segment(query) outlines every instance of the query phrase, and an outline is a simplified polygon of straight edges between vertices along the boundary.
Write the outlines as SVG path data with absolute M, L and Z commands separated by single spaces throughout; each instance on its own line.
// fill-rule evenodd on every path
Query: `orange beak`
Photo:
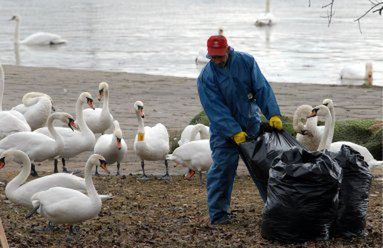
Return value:
M 195 175 L 195 171 L 191 169 L 190 168 L 188 172 L 185 176 L 185 179 L 188 180 L 189 180 Z
M 4 160 L 5 158 L 4 157 L 0 159 L 0 169 L 4 168 L 5 164 Z
M 109 174 L 110 174 L 110 171 L 108 170 L 106 161 L 99 161 L 101 162 L 100 166 L 103 170 Z
M 116 144 L 118 149 L 120 150 L 122 148 L 122 144 L 120 140 L 118 139 L 117 138 Z

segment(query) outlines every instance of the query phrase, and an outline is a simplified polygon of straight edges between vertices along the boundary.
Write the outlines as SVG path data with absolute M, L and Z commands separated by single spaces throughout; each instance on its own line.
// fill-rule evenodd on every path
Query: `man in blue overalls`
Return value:
M 282 129 L 281 113 L 272 89 L 260 70 L 253 56 L 246 53 L 234 51 L 234 49 L 228 46 L 226 38 L 222 35 L 214 35 L 209 38 L 207 42 L 208 55 L 211 60 L 202 70 L 197 80 L 198 90 L 201 103 L 210 121 L 210 144 L 212 152 L 213 163 L 207 175 L 207 187 L 209 212 L 211 224 L 226 224 L 231 222 L 232 216 L 229 211 L 231 194 L 239 158 L 239 153 L 237 145 L 245 141 L 247 136 L 257 137 L 260 126 L 259 108 L 268 120 L 270 125 L 278 129 Z M 257 186 L 263 200 L 266 200 L 267 185 L 258 182 Z

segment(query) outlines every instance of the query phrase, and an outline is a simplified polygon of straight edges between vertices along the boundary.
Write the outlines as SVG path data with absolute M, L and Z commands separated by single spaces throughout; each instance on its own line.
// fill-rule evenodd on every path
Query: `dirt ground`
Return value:
M 69 234 L 67 227 L 61 225 L 59 230 L 48 233 L 38 232 L 36 228 L 46 225 L 46 221 L 36 214 L 32 219 L 26 220 L 24 216 L 28 211 L 4 199 L 4 187 L 0 187 L 0 195 L 1 199 L 0 210 L 10 246 L 15 247 L 204 247 L 259 247 L 263 246 L 284 247 L 382 247 L 382 196 L 383 182 L 381 178 L 374 178 L 370 194 L 370 198 L 367 220 L 368 237 L 349 240 L 338 238 L 334 238 L 328 241 L 316 241 L 297 244 L 284 245 L 263 239 L 260 234 L 260 226 L 262 219 L 262 211 L 263 205 L 256 189 L 250 177 L 245 175 L 237 177 L 234 187 L 232 201 L 232 210 L 236 218 L 235 223 L 225 226 L 213 226 L 209 224 L 206 201 L 206 190 L 199 187 L 198 177 L 188 182 L 180 176 L 173 176 L 171 181 L 164 181 L 153 177 L 147 181 L 138 180 L 136 176 L 125 175 L 121 176 L 103 176 L 94 178 L 96 187 L 100 193 L 113 195 L 113 199 L 104 202 L 99 217 L 85 222 L 79 226 L 78 234 L 74 235 Z M 14 176 L 9 172 L 8 178 Z
M 283 245 L 263 239 L 260 235 L 261 216 L 263 205 L 245 167 L 240 165 L 232 197 L 232 208 L 237 220 L 231 225 L 219 227 L 211 226 L 208 219 L 205 188 L 200 188 L 197 178 L 191 181 L 183 181 L 184 168 L 169 168 L 173 179 L 169 182 L 155 179 L 141 181 L 136 179 L 141 170 L 139 162 L 133 151 L 133 139 L 137 126 L 137 121 L 133 113 L 132 106 L 135 100 L 143 100 L 146 105 L 146 124 L 151 125 L 160 122 L 166 125 L 170 131 L 181 131 L 193 117 L 201 111 L 194 79 L 109 72 L 5 66 L 6 81 L 3 108 L 8 109 L 18 104 L 25 93 L 32 90 L 38 90 L 51 95 L 58 110 L 73 113 L 76 99 L 82 91 L 89 91 L 96 96 L 98 83 L 102 81 L 110 82 L 111 89 L 110 105 L 113 116 L 118 119 L 128 144 L 128 158 L 122 165 L 123 176 L 105 176 L 94 178 L 96 187 L 99 193 L 114 195 L 113 199 L 103 203 L 99 217 L 82 223 L 78 235 L 70 236 L 65 226 L 53 233 L 41 233 L 33 230 L 46 224 L 45 220 L 37 215 L 27 221 L 24 216 L 28 211 L 6 200 L 4 192 L 4 184 L 16 175 L 20 167 L 14 166 L 0 170 L 0 215 L 11 247 L 250 247 L 277 247 Z M 290 116 L 299 104 L 319 104 L 323 98 L 332 98 L 336 102 L 338 119 L 382 119 L 382 88 L 374 87 L 370 88 L 358 87 L 295 84 L 272 84 L 283 113 Z M 367 223 L 368 237 L 350 240 L 338 238 L 323 242 L 310 242 L 302 244 L 293 244 L 289 247 L 382 247 L 382 204 L 383 173 L 379 172 L 374 179 L 371 191 Z M 69 169 L 82 171 L 84 165 L 91 152 L 86 152 L 70 160 L 68 164 Z M 146 167 L 146 174 L 158 176 L 164 173 L 164 166 L 162 162 L 149 162 Z M 51 162 L 45 162 L 36 168 L 41 176 L 49 174 L 52 170 Z M 116 166 L 109 166 L 113 174 Z

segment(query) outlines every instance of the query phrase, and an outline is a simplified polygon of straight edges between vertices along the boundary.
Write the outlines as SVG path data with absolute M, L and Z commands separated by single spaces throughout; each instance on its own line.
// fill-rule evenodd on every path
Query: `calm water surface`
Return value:
M 235 49 L 248 52 L 255 56 L 263 72 L 270 81 L 334 84 L 340 84 L 339 73 L 343 67 L 351 65 L 363 73 L 366 62 L 372 61 L 374 69 L 374 83 L 383 86 L 383 18 L 373 13 L 362 20 L 362 35 L 353 19 L 361 15 L 370 5 L 369 0 L 337 0 L 335 5 L 336 15 L 331 26 L 327 27 L 326 12 L 320 6 L 328 1 L 312 1 L 312 6 L 308 7 L 309 0 L 271 0 L 271 11 L 277 19 L 275 25 L 270 28 L 259 28 L 254 25 L 257 16 L 265 11 L 265 1 L 243 0 L 238 1 L 230 0 L 211 1 L 193 0 L 142 0 L 138 1 L 124 0 L 111 1 L 107 0 L 0 0 L 0 62 L 4 64 L 15 64 L 18 60 L 20 65 L 110 70 L 161 75 L 196 77 L 200 69 L 194 62 L 199 50 L 203 50 L 208 36 L 217 32 L 218 27 L 223 28 L 231 46 Z M 15 14 L 21 15 L 22 20 L 20 30 L 21 39 L 34 32 L 43 31 L 59 34 L 68 40 L 68 44 L 57 47 L 29 47 L 21 45 L 16 55 L 13 43 L 14 23 L 7 21 Z

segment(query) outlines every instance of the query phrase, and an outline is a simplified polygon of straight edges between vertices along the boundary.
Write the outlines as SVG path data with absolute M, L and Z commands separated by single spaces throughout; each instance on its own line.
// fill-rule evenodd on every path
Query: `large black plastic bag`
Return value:
M 269 175 L 269 170 L 272 165 L 272 161 L 284 151 L 287 151 L 294 147 L 298 147 L 303 148 L 303 146 L 293 137 L 289 133 L 285 131 L 279 131 L 270 127 L 267 123 L 262 123 L 260 129 L 259 136 L 255 139 L 249 140 L 239 145 L 240 154 L 250 174 L 254 181 L 257 179 L 262 182 L 267 182 Z
M 371 181 L 372 177 L 367 164 L 359 153 L 348 146 L 342 145 L 340 152 L 334 157 L 342 168 L 343 178 L 340 191 L 338 213 L 337 220 L 335 226 L 335 233 L 349 238 L 359 236 L 365 236 L 365 231 L 366 219 Z
M 280 157 L 276 159 L 275 164 L 270 170 L 270 177 L 268 183 L 267 201 L 263 211 L 262 234 L 264 238 L 286 242 L 302 242 L 310 240 L 325 240 L 329 239 L 331 225 L 335 222 L 338 206 L 338 196 L 341 180 L 341 169 L 337 162 L 328 154 L 320 152 L 311 153 L 302 149 L 294 148 L 289 151 L 284 152 Z

